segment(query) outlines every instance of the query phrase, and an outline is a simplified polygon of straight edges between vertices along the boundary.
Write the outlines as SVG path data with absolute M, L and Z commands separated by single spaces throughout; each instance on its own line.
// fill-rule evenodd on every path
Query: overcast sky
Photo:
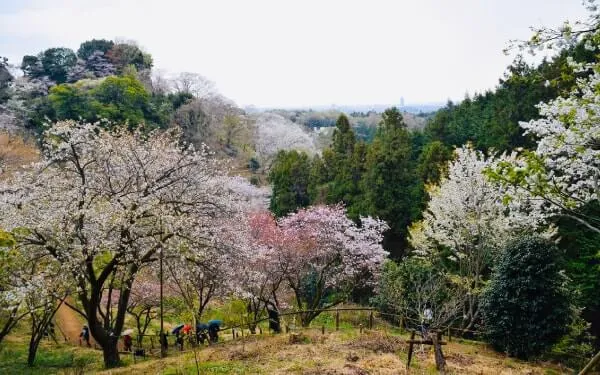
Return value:
M 12 63 L 19 63 L 23 54 L 35 54 L 46 48 L 60 45 L 76 49 L 81 42 L 93 38 L 132 38 L 154 56 L 155 67 L 171 72 L 188 71 L 200 73 L 215 81 L 220 92 L 242 105 L 273 106 L 297 106 L 341 104 L 392 104 L 404 97 L 407 104 L 437 102 L 463 98 L 466 92 L 472 93 L 494 87 L 513 57 L 503 56 L 502 50 L 510 39 L 524 39 L 530 36 L 529 25 L 557 26 L 565 20 L 585 19 L 585 12 L 580 0 L 338 0 L 213 0 L 0 0 L 0 54 L 9 57 Z

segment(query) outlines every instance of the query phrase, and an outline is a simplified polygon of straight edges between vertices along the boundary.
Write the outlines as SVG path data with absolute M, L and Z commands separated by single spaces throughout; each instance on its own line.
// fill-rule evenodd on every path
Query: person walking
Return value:
M 126 334 L 122 336 L 124 337 L 123 338 L 124 350 L 127 352 L 132 352 L 132 338 L 130 334 Z
M 422 333 L 423 339 L 427 339 L 429 335 L 429 330 L 431 323 L 433 319 L 433 312 L 429 305 L 425 305 L 425 308 L 423 312 L 422 323 Z
M 208 328 L 209 342 L 212 343 L 217 343 L 218 341 L 218 333 L 220 329 L 220 325 L 222 324 L 222 321 L 218 320 L 211 320 L 209 321 L 208 322 Z
M 79 343 L 80 347 L 82 345 L 82 341 L 85 341 L 87 347 L 91 347 L 90 342 L 90 334 L 89 329 L 86 324 L 82 327 L 82 331 L 80 332 L 79 339 Z

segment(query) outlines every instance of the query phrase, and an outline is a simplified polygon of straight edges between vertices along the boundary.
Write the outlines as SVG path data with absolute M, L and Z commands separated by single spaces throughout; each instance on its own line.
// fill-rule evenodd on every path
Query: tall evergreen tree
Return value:
M 269 173 L 269 180 L 272 185 L 272 195 L 270 205 L 270 210 L 277 216 L 283 216 L 295 211 L 299 208 L 308 206 L 310 202 L 308 191 L 311 163 L 307 154 L 303 152 L 282 150 L 278 153 Z
M 319 195 L 325 196 L 325 203 L 334 204 L 341 202 L 345 204 L 351 217 L 357 220 L 358 216 L 358 206 L 361 194 L 360 187 L 360 181 L 363 168 L 363 164 L 366 147 L 365 143 L 357 143 L 355 134 L 346 115 L 341 114 L 336 123 L 331 147 L 323 152 L 323 160 L 326 184 L 321 186 Z
M 374 140 L 366 156 L 365 173 L 362 179 L 362 187 L 365 194 L 365 213 L 384 219 L 389 224 L 390 228 L 384 239 L 384 246 L 390 253 L 392 257 L 398 258 L 402 256 L 406 245 L 406 239 L 407 227 L 413 219 L 417 218 L 420 213 L 422 186 L 416 174 L 416 165 L 412 158 L 412 148 L 410 134 L 400 112 L 394 107 L 384 112 Z

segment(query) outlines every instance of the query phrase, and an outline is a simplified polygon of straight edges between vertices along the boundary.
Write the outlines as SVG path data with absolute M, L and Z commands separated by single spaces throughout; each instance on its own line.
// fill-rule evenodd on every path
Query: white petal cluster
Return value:
M 44 159 L 0 186 L 0 228 L 14 232 L 20 246 L 32 257 L 57 264 L 59 273 L 69 278 L 82 300 L 101 296 L 108 283 L 109 275 L 122 275 L 124 281 L 133 282 L 138 268 L 156 261 L 160 252 L 167 258 L 206 258 L 207 251 L 224 243 L 221 233 L 223 223 L 236 215 L 249 210 L 248 206 L 264 199 L 264 194 L 237 178 L 227 177 L 227 170 L 204 149 L 181 148 L 177 132 L 131 132 L 124 130 L 108 131 L 100 124 L 84 124 L 68 121 L 56 124 L 45 133 Z
M 590 78 L 579 80 L 577 89 L 567 98 L 560 97 L 547 103 L 540 104 L 539 108 L 542 118 L 520 124 L 528 134 L 532 134 L 539 140 L 535 154 L 543 163 L 545 168 L 530 175 L 526 187 L 566 208 L 574 208 L 592 200 L 598 199 L 600 195 L 600 73 L 594 73 Z
M 447 247 L 451 252 L 450 260 L 456 262 L 466 258 L 493 259 L 495 253 L 520 232 L 532 232 L 544 227 L 546 223 L 546 216 L 542 211 L 543 202 L 534 198 L 522 191 L 491 182 L 484 174 L 485 170 L 500 162 L 514 161 L 516 155 L 503 155 L 499 158 L 487 157 L 482 153 L 467 146 L 456 150 L 455 160 L 450 163 L 447 178 L 441 181 L 440 185 L 431 187 L 429 191 L 431 199 L 421 221 L 410 228 L 411 244 L 423 255 L 434 253 L 439 245 Z M 484 267 L 487 263 L 483 262 L 480 266 Z

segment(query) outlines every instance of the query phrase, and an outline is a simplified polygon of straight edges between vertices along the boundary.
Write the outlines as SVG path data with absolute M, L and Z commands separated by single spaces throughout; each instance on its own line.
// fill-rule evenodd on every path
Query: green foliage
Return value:
M 323 156 L 314 167 L 312 174 L 314 181 L 310 194 L 322 203 L 333 204 L 344 203 L 347 208 L 349 217 L 357 221 L 359 215 L 361 200 L 360 180 L 364 171 L 364 165 L 366 154 L 366 143 L 356 141 L 356 137 L 347 117 L 343 114 L 338 118 L 334 132 L 331 147 L 323 152 Z
M 10 84 L 14 79 L 8 68 L 9 68 L 8 63 L 8 59 L 4 57 L 0 56 L 0 104 L 8 100 L 10 96 L 9 92 L 9 88 Z
M 42 52 L 37 56 L 27 55 L 23 57 L 21 68 L 26 76 L 32 78 L 39 78 L 46 76 L 51 80 L 59 83 L 63 83 L 67 81 L 68 72 L 74 67 L 77 62 L 77 58 L 74 52 L 68 48 L 51 48 Z
M 40 59 L 36 56 L 29 55 L 25 55 L 22 60 L 21 66 L 20 67 L 24 73 L 25 76 L 32 78 L 38 78 L 44 75 L 45 72 L 41 63 Z
M 582 315 L 591 325 L 590 330 L 596 337 L 600 337 L 600 234 L 594 233 L 581 224 L 568 218 L 562 218 L 558 221 L 560 241 L 559 245 L 565 252 L 566 264 L 565 271 L 571 282 L 572 295 L 577 306 L 582 309 Z M 600 203 L 594 201 L 579 210 L 581 214 L 590 217 L 598 217 L 600 213 Z
M 384 244 L 393 256 L 400 257 L 405 247 L 407 228 L 411 221 L 419 217 L 421 210 L 422 185 L 416 175 L 416 164 L 412 158 L 412 145 L 410 135 L 399 111 L 394 107 L 384 112 L 382 121 L 373 142 L 370 146 L 366 156 L 365 171 L 362 181 L 362 187 L 365 194 L 365 213 L 384 219 L 390 226 Z
M 293 150 L 294 151 L 280 151 L 276 157 L 269 174 L 269 181 L 271 182 L 273 191 L 270 204 L 270 208 L 273 213 L 278 216 L 283 216 L 294 211 L 300 207 L 305 207 L 309 205 L 310 199 L 308 194 L 309 174 L 311 167 L 310 159 L 306 153 Z
M 106 119 L 116 123 L 128 123 L 131 127 L 144 123 L 163 123 L 168 121 L 167 117 L 172 113 L 172 107 L 168 102 L 167 116 L 161 116 L 161 108 L 151 107 L 151 97 L 141 82 L 133 76 L 112 76 L 102 80 L 99 85 L 86 86 L 81 81 L 74 84 L 63 84 L 52 87 L 48 97 L 57 120 L 72 119 L 81 119 L 91 121 L 95 121 L 99 119 Z
M 69 71 L 77 63 L 77 58 L 74 52 L 68 48 L 49 48 L 40 55 L 40 61 L 47 76 L 52 80 L 58 83 L 63 83 L 67 81 L 67 75 Z
M 123 123 L 127 122 L 133 125 L 136 125 L 144 122 L 144 114 L 149 112 L 148 103 L 150 97 L 147 91 L 140 81 L 133 76 L 118 77 L 114 76 L 112 77 L 107 77 L 98 87 L 93 90 L 92 95 L 94 99 L 92 102 L 92 108 L 99 118 L 106 118 L 116 122 Z
M 16 245 L 14 238 L 11 233 L 5 232 L 1 230 L 0 231 L 0 249 L 5 248 L 10 248 Z
M 96 51 L 100 51 L 105 54 L 114 47 L 114 42 L 109 40 L 101 39 L 91 39 L 93 40 L 86 41 L 82 43 L 77 51 L 77 56 L 81 59 L 86 60 Z
M 355 142 L 356 142 L 354 133 L 351 127 L 348 119 L 346 115 L 341 114 L 336 122 L 336 128 L 333 133 L 332 146 L 332 150 L 335 154 L 342 155 L 350 156 L 353 152 Z
M 417 171 L 420 179 L 427 184 L 437 184 L 444 174 L 448 162 L 452 157 L 452 153 L 450 149 L 440 141 L 434 141 L 427 144 L 423 149 L 419 157 Z
M 425 132 L 430 141 L 437 140 L 448 146 L 460 146 L 470 141 L 477 149 L 486 150 L 491 148 L 500 151 L 521 147 L 528 147 L 532 145 L 531 140 L 523 136 L 518 123 L 536 118 L 539 114 L 536 105 L 569 92 L 574 85 L 577 77 L 581 77 L 583 73 L 575 73 L 567 63 L 569 56 L 580 62 L 589 62 L 598 60 L 593 51 L 585 50 L 583 41 L 576 47 L 564 51 L 551 60 L 545 60 L 537 67 L 526 64 L 522 59 L 515 60 L 495 90 L 475 95 L 471 98 L 467 96 L 459 105 L 450 102 L 436 113 L 426 127 Z
M 109 60 L 115 67 L 119 74 L 123 73 L 128 66 L 133 66 L 138 71 L 140 71 L 153 68 L 153 61 L 151 55 L 143 52 L 138 46 L 132 44 L 120 43 L 115 45 L 106 53 Z
M 561 338 L 552 348 L 548 356 L 554 360 L 558 360 L 563 364 L 572 368 L 582 368 L 595 353 L 593 342 L 593 338 L 589 332 L 588 327 L 588 323 L 577 314 L 573 314 L 573 318 L 568 327 L 568 333 Z
M 488 286 L 481 297 L 481 305 L 487 341 L 498 350 L 506 352 L 511 356 L 525 358 L 542 353 L 556 342 L 564 334 L 571 315 L 567 292 L 563 285 L 564 279 L 560 273 L 563 265 L 558 248 L 549 241 L 536 237 L 524 237 L 508 245 L 501 255 Z
M 388 260 L 384 264 L 378 286 L 378 294 L 371 299 L 371 303 L 382 311 L 397 314 L 404 314 L 407 312 L 405 307 L 416 303 L 415 288 L 418 285 L 413 281 L 428 278 L 434 272 L 431 264 L 423 260 L 416 258 L 408 258 L 400 262 L 396 262 L 392 260 Z M 413 312 L 409 317 L 414 318 L 418 318 Z
M 75 119 L 84 118 L 89 119 L 92 109 L 90 106 L 90 97 L 88 93 L 83 90 L 76 84 L 61 84 L 51 88 L 48 98 L 57 119 Z

